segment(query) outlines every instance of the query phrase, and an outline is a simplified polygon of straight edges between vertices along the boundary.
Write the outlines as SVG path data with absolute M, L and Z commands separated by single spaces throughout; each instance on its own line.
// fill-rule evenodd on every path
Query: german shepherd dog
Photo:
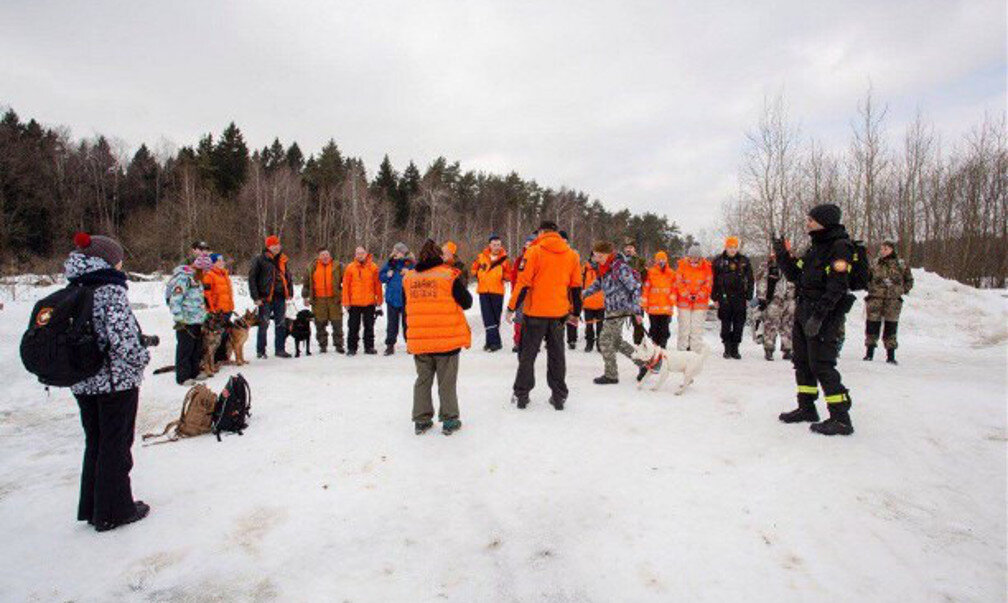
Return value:
M 301 343 L 305 345 L 306 355 L 311 356 L 310 346 L 311 336 L 311 322 L 315 315 L 309 309 L 304 309 L 299 311 L 294 319 L 287 319 L 287 331 L 293 338 L 295 342 L 295 357 L 300 357 L 301 353 Z
M 211 314 L 203 325 L 202 332 L 203 357 L 201 364 L 201 371 L 205 374 L 209 376 L 215 375 L 219 369 L 215 358 L 217 350 L 220 346 L 222 337 L 228 321 L 220 315 L 216 314 Z
M 254 310 L 249 309 L 241 316 L 231 321 L 227 328 L 228 335 L 227 348 L 227 363 L 233 364 L 239 366 L 248 364 L 244 357 L 244 344 L 248 339 L 251 326 L 257 324 L 258 316 Z

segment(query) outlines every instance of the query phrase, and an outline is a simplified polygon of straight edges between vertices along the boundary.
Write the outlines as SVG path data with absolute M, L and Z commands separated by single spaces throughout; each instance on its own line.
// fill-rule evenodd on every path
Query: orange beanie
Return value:
M 725 241 L 725 247 L 732 247 L 739 248 L 740 244 L 739 238 L 735 236 L 728 236 Z

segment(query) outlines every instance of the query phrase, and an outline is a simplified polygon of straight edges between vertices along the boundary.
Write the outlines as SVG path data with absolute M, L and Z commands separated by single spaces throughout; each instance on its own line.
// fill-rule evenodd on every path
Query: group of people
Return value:
M 435 421 L 432 387 L 437 383 L 439 403 L 437 417 L 446 435 L 461 429 L 457 388 L 460 351 L 471 346 L 472 335 L 464 312 L 474 304 L 467 280 L 474 276 L 485 332 L 485 352 L 502 350 L 501 315 L 513 324 L 518 362 L 511 401 L 520 409 L 527 408 L 535 382 L 535 361 L 545 342 L 549 403 L 559 412 L 567 402 L 565 347 L 573 349 L 583 319 L 587 351 L 601 352 L 604 372 L 593 381 L 601 386 L 618 383 L 617 353 L 630 358 L 635 347 L 624 339 L 624 327 L 631 326 L 635 342 L 647 335 L 663 348 L 669 341 L 671 316 L 677 314 L 677 349 L 701 352 L 707 310 L 717 307 L 725 358 L 737 359 L 746 312 L 756 292 L 751 261 L 739 251 L 739 239 L 729 236 L 722 254 L 710 262 L 694 244 L 672 269 L 667 253 L 657 252 L 650 267 L 637 256 L 632 240 L 619 250 L 609 241 L 596 242 L 584 263 L 554 222 L 544 221 L 513 263 L 495 235 L 469 268 L 460 262 L 454 242 L 425 241 L 417 258 L 400 242 L 379 269 L 365 247 L 357 247 L 352 261 L 342 267 L 324 247 L 303 272 L 301 296 L 314 312 L 320 348 L 355 355 L 363 328 L 364 353 L 374 355 L 374 323 L 383 303 L 387 313 L 386 354 L 392 354 L 401 330 L 416 368 L 412 416 L 417 435 L 428 431 Z M 806 224 L 811 243 L 800 258 L 783 238 L 775 240 L 756 303 L 764 322 L 763 342 L 770 360 L 778 338 L 795 371 L 797 408 L 778 417 L 784 423 L 810 422 L 812 431 L 827 435 L 851 435 L 851 397 L 836 366 L 846 316 L 855 301 L 848 281 L 857 250 L 841 222 L 841 210 L 832 204 L 810 209 Z M 69 283 L 94 288 L 93 322 L 96 338 L 109 359 L 95 375 L 73 386 L 86 436 L 78 516 L 102 532 L 144 518 L 150 506 L 133 499 L 129 476 L 139 388 L 150 357 L 127 299 L 123 247 L 112 238 L 79 234 L 64 267 Z M 223 258 L 202 241 L 192 245 L 190 261 L 174 270 L 165 291 L 177 334 L 176 377 L 183 384 L 199 377 L 200 325 L 234 311 L 234 291 Z M 867 298 L 866 360 L 872 360 L 880 336 L 890 362 L 894 363 L 902 298 L 913 287 L 912 273 L 887 240 L 873 266 Z M 294 280 L 278 237 L 270 236 L 249 270 L 249 293 L 258 311 L 257 356 L 265 358 L 269 320 L 275 323 L 275 356 L 290 357 L 284 348 L 286 302 L 294 295 Z M 821 422 L 816 403 L 821 391 L 830 417 Z M 348 337 L 343 347 L 342 310 L 348 312 Z M 639 380 L 652 368 L 637 360 Z M 504 303 L 507 282 L 511 284 L 511 297 Z

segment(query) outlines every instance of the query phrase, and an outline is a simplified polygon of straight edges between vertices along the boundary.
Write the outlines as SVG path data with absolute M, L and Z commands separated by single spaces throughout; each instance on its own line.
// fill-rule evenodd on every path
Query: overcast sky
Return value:
M 613 209 L 651 210 L 666 214 L 691 231 L 717 222 L 721 200 L 734 191 L 745 131 L 757 121 L 765 97 L 783 91 L 791 114 L 806 134 L 844 146 L 857 105 L 871 82 L 878 100 L 889 105 L 888 130 L 894 141 L 919 107 L 950 140 L 990 113 L 1006 110 L 1006 17 L 1004 0 L 715 1 L 383 0 L 278 2 L 1 0 L 0 5 L 0 103 L 51 125 L 68 125 L 75 137 L 109 134 L 130 145 L 193 144 L 203 132 L 220 132 L 231 119 L 239 123 L 251 147 L 262 147 L 278 135 L 285 144 L 295 139 L 308 155 L 332 136 L 346 153 L 363 157 L 372 173 L 386 151 L 399 171 L 413 158 L 422 169 L 438 154 L 461 161 L 464 168 L 517 172 L 546 186 L 566 185 L 586 191 Z

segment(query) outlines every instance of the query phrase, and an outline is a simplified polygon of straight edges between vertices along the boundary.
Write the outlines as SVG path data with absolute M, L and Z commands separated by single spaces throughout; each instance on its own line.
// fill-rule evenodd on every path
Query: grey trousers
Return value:
M 431 422 L 434 415 L 432 388 L 435 377 L 437 378 L 439 402 L 440 406 L 438 416 L 440 421 L 459 418 L 459 411 L 456 387 L 460 353 L 448 355 L 415 355 L 414 359 L 417 373 L 414 389 L 412 414 L 414 422 Z
M 618 352 L 630 358 L 634 350 L 633 346 L 623 339 L 622 330 L 627 320 L 626 316 L 605 319 L 599 341 L 599 346 L 604 362 L 604 376 L 614 379 L 618 379 L 618 369 L 616 359 L 616 353 Z

